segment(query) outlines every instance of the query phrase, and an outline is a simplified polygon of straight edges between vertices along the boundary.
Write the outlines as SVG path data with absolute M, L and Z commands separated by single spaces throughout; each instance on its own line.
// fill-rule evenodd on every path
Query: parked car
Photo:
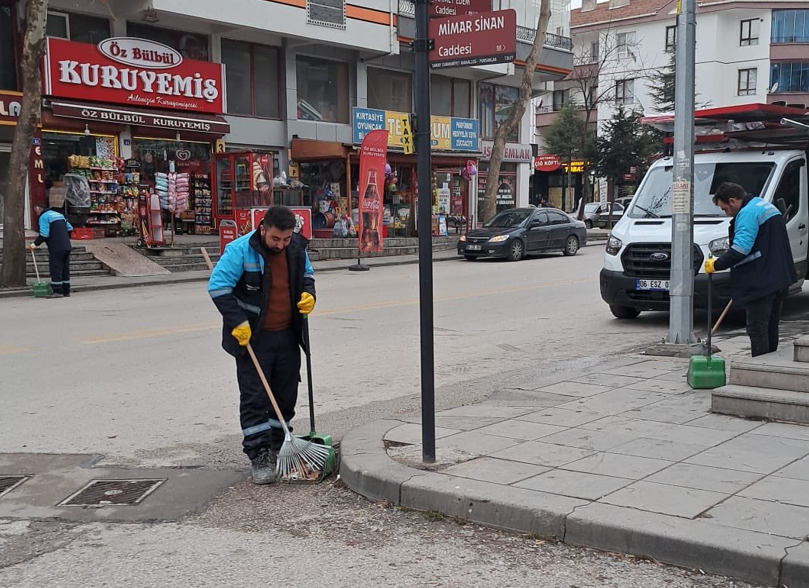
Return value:
M 565 213 L 556 208 L 513 208 L 502 211 L 480 229 L 474 230 L 460 238 L 458 245 L 458 254 L 463 256 L 468 260 L 473 260 L 483 257 L 502 257 L 516 262 L 529 254 L 553 251 L 561 251 L 567 256 L 575 255 L 581 247 L 585 246 L 587 237 L 584 224 L 571 218 Z
M 599 202 L 593 202 L 585 205 L 584 214 L 584 222 L 588 230 L 595 227 L 602 228 L 609 228 L 610 209 L 608 204 L 603 205 Z M 627 199 L 623 198 L 615 201 L 612 216 L 614 225 L 624 215 L 626 205 L 621 202 Z M 577 213 L 573 213 L 575 217 Z M 631 201 L 631 196 L 628 201 Z

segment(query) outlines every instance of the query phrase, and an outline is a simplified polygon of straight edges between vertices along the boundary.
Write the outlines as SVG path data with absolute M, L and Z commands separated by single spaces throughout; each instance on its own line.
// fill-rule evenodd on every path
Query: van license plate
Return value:
M 636 289 L 646 291 L 669 291 L 670 287 L 670 280 L 636 280 Z

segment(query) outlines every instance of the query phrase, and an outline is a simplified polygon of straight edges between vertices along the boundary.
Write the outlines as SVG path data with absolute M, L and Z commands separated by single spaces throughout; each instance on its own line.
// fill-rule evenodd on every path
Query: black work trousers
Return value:
M 751 341 L 751 349 L 753 357 L 775 352 L 779 345 L 779 325 L 784 301 L 789 291 L 785 290 L 747 303 L 746 307 L 747 321 L 747 332 Z
M 238 382 L 240 390 L 240 419 L 244 437 L 243 448 L 248 457 L 252 459 L 263 449 L 279 450 L 284 440 L 284 434 L 275 412 L 253 363 L 246 349 L 236 357 Z M 285 421 L 289 424 L 294 416 L 297 399 L 301 360 L 298 336 L 292 331 L 276 332 L 262 331 L 257 334 L 252 343 L 254 351 L 269 383 Z
M 70 261 L 70 250 L 66 251 L 49 251 L 49 265 L 52 289 L 57 294 L 70 295 L 70 273 L 69 269 Z

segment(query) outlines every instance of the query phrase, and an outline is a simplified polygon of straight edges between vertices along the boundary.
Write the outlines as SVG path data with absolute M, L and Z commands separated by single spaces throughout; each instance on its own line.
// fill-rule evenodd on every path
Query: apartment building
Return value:
M 298 194 L 283 193 L 294 204 L 317 207 L 324 200 L 338 202 L 345 211 L 358 188 L 357 147 L 367 129 L 385 125 L 390 132 L 389 161 L 398 179 L 384 203 L 406 210 L 415 202 L 415 156 L 402 152 L 402 120 L 414 111 L 414 62 L 411 42 L 416 33 L 412 0 L 365 0 L 356 3 L 339 0 L 114 0 L 80 3 L 70 0 L 50 0 L 43 115 L 29 187 L 31 203 L 45 202 L 44 182 L 60 180 L 72 155 L 121 158 L 138 165 L 144 177 L 175 167 L 202 177 L 208 174 L 213 195 L 210 228 L 235 217 L 241 197 L 284 173 L 304 183 Z M 509 64 L 444 70 L 431 76 L 434 181 L 442 193 L 449 192 L 452 211 L 477 223 L 478 183 L 485 179 L 493 132 L 515 102 L 524 64 L 533 41 L 538 7 L 533 0 L 493 0 L 493 9 L 514 8 L 518 16 L 518 60 Z M 20 101 L 18 64 L 23 30 L 23 1 L 0 0 L 0 193 L 7 173 L 7 156 L 15 121 L 13 105 Z M 527 204 L 532 161 L 530 116 L 526 116 L 519 132 L 512 136 L 502 173 L 503 206 Z M 535 78 L 536 91 L 549 81 L 562 79 L 573 69 L 572 41 L 564 34 L 548 33 Z M 149 64 L 143 58 L 124 65 L 109 52 L 130 50 L 159 60 L 164 45 L 166 64 Z M 154 88 L 124 84 L 137 68 L 147 72 L 138 83 L 154 82 Z M 472 161 L 480 170 L 477 182 L 464 181 L 461 171 Z M 468 141 L 453 141 L 453 129 L 466 129 Z M 105 67 L 114 67 L 114 80 L 105 78 Z M 162 89 L 161 80 L 176 84 Z M 567 32 L 561 24 L 552 30 Z M 161 70 L 173 75 L 162 79 Z

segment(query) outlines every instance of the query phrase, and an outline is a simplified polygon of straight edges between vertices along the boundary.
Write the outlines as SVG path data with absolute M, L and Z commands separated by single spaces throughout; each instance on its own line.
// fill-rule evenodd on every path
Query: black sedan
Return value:
M 548 208 L 516 208 L 502 211 L 480 229 L 474 230 L 460 238 L 458 245 L 458 254 L 464 256 L 468 261 L 483 257 L 502 257 L 516 262 L 529 254 L 546 252 L 561 251 L 567 256 L 575 255 L 581 247 L 586 245 L 586 229 L 584 223 L 576 220 L 559 210 Z

